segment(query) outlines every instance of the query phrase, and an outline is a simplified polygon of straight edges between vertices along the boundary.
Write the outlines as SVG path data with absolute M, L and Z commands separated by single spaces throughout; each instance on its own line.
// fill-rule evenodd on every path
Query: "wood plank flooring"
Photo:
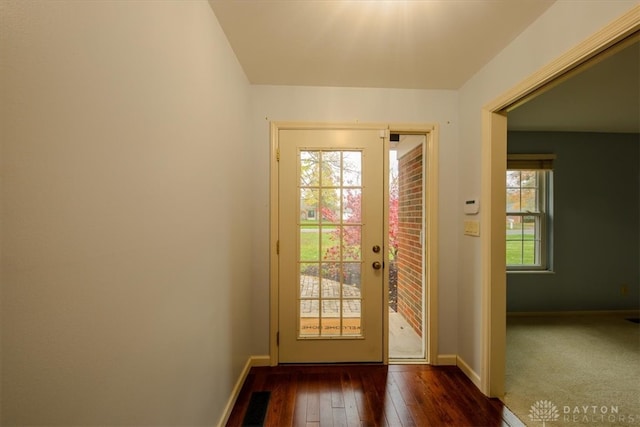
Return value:
M 252 391 L 270 391 L 271 395 L 264 426 L 282 427 L 289 426 L 315 427 L 336 426 L 414 426 L 418 427 L 437 426 L 507 426 L 520 423 L 499 400 L 486 398 L 457 367 L 449 366 L 436 367 L 427 365 L 327 365 L 317 366 L 284 365 L 276 367 L 253 367 L 248 375 L 226 426 L 232 427 L 241 426 Z

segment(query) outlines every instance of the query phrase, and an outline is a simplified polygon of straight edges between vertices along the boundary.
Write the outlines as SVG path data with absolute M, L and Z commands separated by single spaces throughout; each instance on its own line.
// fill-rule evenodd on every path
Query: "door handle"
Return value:
M 376 261 L 372 263 L 372 267 L 376 270 L 378 270 L 382 268 L 382 264 L 378 261 Z

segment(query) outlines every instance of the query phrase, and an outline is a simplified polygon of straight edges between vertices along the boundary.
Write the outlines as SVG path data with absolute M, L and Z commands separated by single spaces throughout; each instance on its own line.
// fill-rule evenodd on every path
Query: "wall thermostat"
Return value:
M 479 211 L 479 202 L 478 200 L 474 198 L 475 199 L 469 199 L 465 200 L 464 205 L 464 213 L 468 215 L 474 215 L 478 213 Z

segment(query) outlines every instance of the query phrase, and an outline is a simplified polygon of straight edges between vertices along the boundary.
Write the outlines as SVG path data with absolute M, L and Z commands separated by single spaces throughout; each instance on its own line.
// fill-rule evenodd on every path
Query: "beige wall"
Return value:
M 250 87 L 207 3 L 192 1 L 69 2 L 4 0 L 0 2 L 1 256 L 2 424 L 215 425 L 248 355 L 268 353 L 268 218 L 269 120 L 420 122 L 440 124 L 440 210 L 439 345 L 441 354 L 459 354 L 477 373 L 481 373 L 481 298 L 480 239 L 462 237 L 462 199 L 480 192 L 480 108 L 639 2 L 614 0 L 559 1 L 458 92 L 336 88 Z
M 2 374 L 2 425 L 211 425 L 217 423 L 234 384 L 250 352 L 249 273 L 249 183 L 243 163 L 248 155 L 246 126 L 249 86 L 207 2 L 190 1 L 88 2 L 0 1 L 1 184 Z
M 484 105 L 494 100 L 543 67 L 547 65 L 638 4 L 639 0 L 558 0 L 547 11 L 522 33 L 460 89 L 460 116 L 461 124 L 459 157 L 457 161 L 460 172 L 459 197 L 472 197 L 480 195 L 481 181 L 481 110 Z M 458 293 L 458 354 L 478 375 L 482 375 L 482 296 L 481 239 L 465 236 L 459 231 L 459 262 L 466 267 L 461 269 Z M 464 216 L 460 208 L 456 219 L 460 229 Z M 457 204 L 462 207 L 463 198 Z M 481 206 L 479 217 L 484 213 Z
M 253 321 L 253 353 L 259 355 L 268 354 L 269 296 L 269 121 L 294 121 L 384 123 L 430 123 L 439 125 L 439 214 L 438 230 L 439 236 L 438 299 L 439 314 L 438 331 L 438 348 L 440 354 L 455 354 L 457 333 L 457 277 L 458 273 L 456 224 L 454 214 L 457 210 L 458 148 L 458 97 L 456 91 L 317 87 L 268 86 L 252 86 L 252 119 L 254 148 L 253 153 L 254 191 L 252 195 L 254 204 L 254 244 L 252 258 L 253 295 L 252 299 Z

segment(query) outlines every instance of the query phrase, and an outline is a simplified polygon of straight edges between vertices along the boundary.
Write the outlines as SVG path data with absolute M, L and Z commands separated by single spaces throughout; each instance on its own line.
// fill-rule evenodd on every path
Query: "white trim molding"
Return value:
M 484 231 L 481 244 L 482 248 L 482 352 L 481 391 L 488 396 L 502 398 L 504 394 L 506 354 L 506 283 L 504 212 L 505 201 L 504 174 L 506 167 L 506 146 L 507 124 L 506 111 L 523 102 L 536 96 L 550 86 L 565 78 L 575 70 L 640 30 L 640 4 L 626 13 L 530 76 L 482 108 L 482 157 L 481 180 L 483 184 L 481 197 L 484 211 L 481 226 Z
M 456 364 L 462 371 L 473 383 L 477 387 L 481 390 L 481 380 L 480 375 L 477 374 L 460 356 L 456 356 Z
M 555 311 L 533 312 L 507 312 L 507 316 L 516 318 L 519 317 L 566 317 L 589 316 L 609 316 L 632 317 L 638 317 L 640 314 L 640 310 L 586 310 L 582 311 Z
M 457 364 L 457 360 L 458 356 L 454 354 L 447 354 L 445 355 L 438 355 L 435 364 L 439 366 L 456 366 Z
M 219 427 L 224 427 L 228 420 L 245 381 L 252 367 L 267 366 L 271 366 L 271 358 L 267 355 L 262 356 L 250 356 L 247 361 L 236 382 L 220 419 L 217 425 Z

